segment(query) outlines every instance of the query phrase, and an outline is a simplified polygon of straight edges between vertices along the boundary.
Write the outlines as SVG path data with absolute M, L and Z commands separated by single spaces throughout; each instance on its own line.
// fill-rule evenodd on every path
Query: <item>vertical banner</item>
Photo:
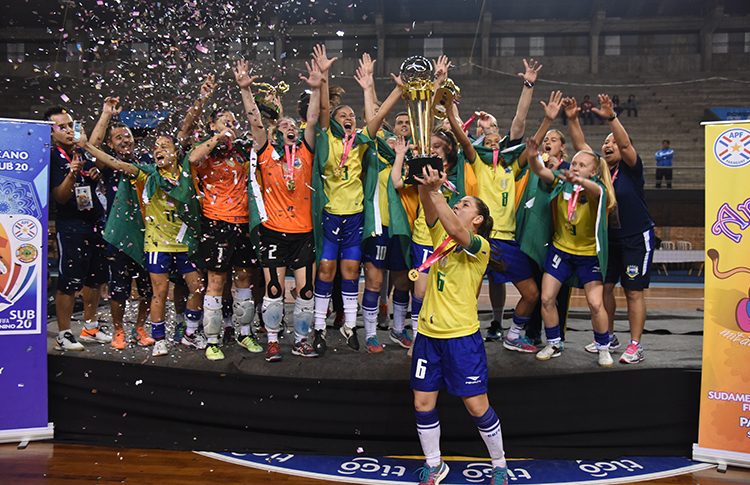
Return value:
M 46 123 L 18 120 L 0 119 L 0 443 L 51 438 L 54 432 L 48 420 L 46 308 L 47 252 L 47 231 L 49 188 L 50 126 Z
M 750 122 L 705 123 L 705 149 L 706 243 L 707 255 L 705 277 L 705 302 L 702 377 L 698 444 L 693 447 L 693 458 L 701 461 L 750 467 L 750 186 Z

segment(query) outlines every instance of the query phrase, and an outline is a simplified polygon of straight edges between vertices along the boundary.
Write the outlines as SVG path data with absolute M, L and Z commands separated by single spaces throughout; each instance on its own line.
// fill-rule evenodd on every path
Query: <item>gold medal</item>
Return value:
M 342 172 L 340 167 L 336 167 L 335 169 L 334 167 L 333 173 L 336 178 L 340 178 Z
M 417 269 L 413 269 L 408 272 L 408 276 L 411 281 L 417 281 L 419 277 L 419 271 L 415 270 Z
M 295 188 L 295 182 L 292 180 L 288 180 L 287 183 L 287 187 L 289 191 L 293 191 Z
M 547 161 L 549 161 L 550 155 L 546 152 L 545 152 L 540 156 L 542 157 L 542 161 L 546 164 Z

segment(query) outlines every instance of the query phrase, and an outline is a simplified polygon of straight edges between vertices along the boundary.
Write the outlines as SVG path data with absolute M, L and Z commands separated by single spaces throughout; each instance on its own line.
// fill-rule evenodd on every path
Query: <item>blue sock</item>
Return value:
M 609 347 L 609 334 L 608 330 L 603 333 L 599 333 L 594 331 L 595 340 L 598 349 L 605 349 Z
M 493 467 L 503 467 L 507 466 L 505 458 L 500 422 L 493 408 L 490 406 L 484 415 L 480 417 L 472 417 L 486 445 L 490 455 Z
M 525 317 L 519 316 L 515 311 L 512 318 L 513 323 L 520 326 L 522 328 L 524 328 L 531 318 L 530 316 Z
M 554 327 L 545 327 L 545 333 L 548 344 L 556 344 L 561 341 L 560 330 L 560 326 L 559 324 Z
M 377 310 L 379 298 L 379 293 L 371 290 L 365 289 L 363 294 L 362 303 L 362 309 L 373 309 Z M 342 288 L 343 291 L 343 285 Z
M 424 456 L 428 465 L 433 468 L 439 466 L 441 462 L 440 447 L 440 439 L 441 429 L 437 411 L 435 407 L 431 411 L 423 412 L 415 411 L 417 425 L 417 429 Z
M 393 302 L 396 303 L 401 303 L 405 305 L 408 304 L 409 298 L 409 292 L 395 289 L 393 291 Z
M 315 289 L 314 293 L 316 297 L 320 297 L 324 298 L 330 296 L 333 286 L 333 282 L 326 282 L 319 279 L 316 279 L 315 285 Z
M 165 338 L 165 321 L 163 320 L 159 322 L 152 322 L 151 326 L 152 330 L 152 337 L 156 340 L 161 340 Z

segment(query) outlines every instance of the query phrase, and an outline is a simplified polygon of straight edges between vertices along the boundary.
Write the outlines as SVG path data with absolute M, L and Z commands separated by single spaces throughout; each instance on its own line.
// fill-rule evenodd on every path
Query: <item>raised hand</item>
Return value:
M 421 176 L 420 181 L 423 186 L 430 191 L 438 191 L 443 184 L 447 178 L 447 171 L 439 172 L 430 166 L 427 165 L 423 167 L 423 171 Z
M 319 44 L 313 47 L 313 52 L 312 56 L 318 65 L 320 71 L 324 73 L 328 71 L 335 60 L 336 61 L 339 58 L 335 57 L 330 60 L 327 56 L 325 44 Z
M 118 97 L 106 97 L 104 101 L 102 113 L 107 113 L 113 116 L 119 114 L 122 110 L 122 106 L 116 106 L 119 102 L 120 98 Z
M 396 138 L 394 149 L 397 156 L 405 157 L 405 155 L 408 151 L 410 147 L 406 140 L 402 135 Z
M 323 83 L 323 76 L 316 62 L 304 62 L 309 74 L 308 78 L 300 74 L 300 78 L 308 84 L 313 89 L 317 88 L 321 88 Z
M 526 149 L 530 157 L 536 157 L 539 152 L 539 144 L 536 140 L 535 137 L 529 137 L 527 140 L 526 145 Z
M 543 67 L 531 58 L 528 62 L 524 58 L 525 72 L 523 73 L 518 73 L 518 75 L 524 79 L 524 80 L 534 84 L 536 81 L 539 70 Z
M 576 119 L 578 114 L 581 110 L 575 98 L 573 97 L 565 97 L 562 102 L 565 112 L 566 116 L 569 120 Z
M 357 69 L 354 78 L 362 88 L 362 89 L 366 91 L 372 88 L 373 84 L 374 84 L 373 77 L 371 72 L 367 72 L 366 67 L 361 65 Z
M 364 69 L 366 73 L 373 74 L 374 70 L 374 65 L 376 61 L 372 59 L 368 53 L 364 53 L 362 57 L 359 61 L 359 66 Z
M 232 68 L 236 81 L 238 85 L 241 89 L 249 89 L 250 85 L 260 76 L 254 76 L 250 77 L 249 72 L 249 65 L 248 61 L 238 60 L 235 67 Z
M 391 76 L 396 84 L 396 85 L 401 86 L 405 85 L 400 74 L 397 77 L 395 74 L 391 73 Z
M 552 120 L 556 118 L 559 113 L 562 100 L 562 95 L 561 91 L 554 92 L 554 90 L 550 95 L 549 101 L 546 105 L 543 101 L 540 101 L 544 109 L 546 117 Z
M 608 95 L 599 94 L 598 99 L 600 106 L 600 108 L 593 107 L 592 110 L 593 112 L 605 119 L 607 119 L 615 117 L 615 114 L 612 102 Z
M 439 87 L 448 77 L 448 70 L 451 64 L 446 55 L 441 55 L 435 62 L 435 85 Z
M 216 88 L 215 77 L 212 73 L 206 76 L 206 77 L 201 87 L 200 93 L 202 97 L 207 98 L 211 96 Z

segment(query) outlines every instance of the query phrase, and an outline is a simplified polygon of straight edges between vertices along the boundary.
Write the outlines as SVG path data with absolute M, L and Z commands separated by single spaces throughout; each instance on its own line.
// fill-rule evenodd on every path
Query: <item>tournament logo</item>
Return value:
M 729 168 L 740 168 L 750 163 L 750 131 L 742 128 L 734 128 L 723 132 L 714 142 L 714 155 L 721 164 Z
M 24 263 L 30 263 L 36 260 L 38 255 L 38 251 L 36 247 L 30 244 L 23 244 L 16 249 L 16 258 L 20 261 Z
M 36 236 L 38 232 L 38 228 L 37 224 L 33 220 L 27 219 L 21 219 L 13 224 L 12 229 L 12 233 L 18 240 L 23 241 L 27 241 L 32 240 Z
M 632 279 L 638 276 L 639 272 L 639 267 L 636 265 L 628 265 L 626 269 L 626 275 L 631 279 Z

